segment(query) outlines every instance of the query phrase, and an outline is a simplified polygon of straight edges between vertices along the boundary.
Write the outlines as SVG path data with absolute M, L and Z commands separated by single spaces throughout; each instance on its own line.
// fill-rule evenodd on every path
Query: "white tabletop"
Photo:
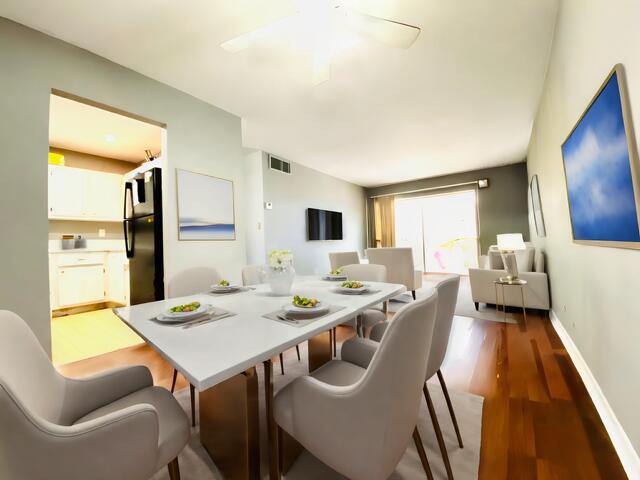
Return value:
M 345 295 L 331 291 L 339 283 L 321 280 L 317 277 L 296 277 L 291 294 L 298 294 L 319 299 L 327 304 L 346 307 L 300 328 L 262 317 L 277 310 L 290 302 L 292 296 L 278 297 L 271 295 L 268 285 L 257 285 L 255 290 L 223 295 L 202 294 L 114 309 L 115 313 L 177 369 L 199 390 L 205 390 L 268 359 L 293 346 L 352 318 L 357 314 L 376 304 L 394 297 L 406 290 L 403 285 L 371 282 L 365 282 L 379 292 L 362 295 Z M 151 320 L 173 306 L 193 301 L 209 304 L 231 311 L 236 315 L 187 329 L 172 325 L 164 325 Z

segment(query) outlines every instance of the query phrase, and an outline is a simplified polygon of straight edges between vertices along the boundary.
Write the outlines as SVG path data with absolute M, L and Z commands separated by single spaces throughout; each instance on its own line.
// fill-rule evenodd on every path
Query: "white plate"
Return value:
M 189 312 L 173 312 L 169 309 L 156 318 L 160 321 L 170 322 L 185 321 L 191 319 L 204 314 L 210 306 L 201 304 L 196 310 Z
M 366 284 L 359 288 L 347 288 L 340 285 L 336 287 L 336 289 L 339 293 L 350 294 L 360 294 L 365 292 L 368 291 L 369 287 L 370 286 L 366 285 Z
M 223 293 L 232 292 L 237 290 L 241 287 L 237 286 L 239 285 L 231 284 L 227 286 L 223 286 L 215 284 L 210 286 L 212 292 L 217 293 Z
M 322 302 L 320 302 L 313 307 L 299 307 L 295 305 L 291 304 L 285 305 L 283 308 L 284 311 L 288 313 L 301 314 L 315 314 L 326 311 L 330 308 Z

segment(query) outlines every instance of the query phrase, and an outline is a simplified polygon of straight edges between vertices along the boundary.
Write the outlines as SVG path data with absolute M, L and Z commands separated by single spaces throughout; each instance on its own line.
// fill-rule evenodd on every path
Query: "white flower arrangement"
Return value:
M 292 252 L 289 250 L 272 250 L 268 256 L 269 266 L 272 270 L 277 271 L 283 271 L 288 269 L 293 266 L 293 261 Z

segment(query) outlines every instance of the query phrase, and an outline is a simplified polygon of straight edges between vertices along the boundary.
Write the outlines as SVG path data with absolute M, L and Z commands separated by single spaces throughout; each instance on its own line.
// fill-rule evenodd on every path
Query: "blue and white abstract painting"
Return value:
M 566 176 L 571 218 L 574 240 L 585 241 L 640 242 L 640 236 L 629 150 L 624 124 L 622 106 L 617 73 L 613 73 L 601 92 L 591 105 L 562 147 Z
M 179 236 L 179 240 L 235 240 L 234 202 L 233 185 L 232 181 L 177 169 Z

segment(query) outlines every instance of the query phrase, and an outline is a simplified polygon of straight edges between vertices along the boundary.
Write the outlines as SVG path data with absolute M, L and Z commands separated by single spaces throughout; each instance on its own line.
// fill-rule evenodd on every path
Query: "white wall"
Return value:
M 179 271 L 193 266 L 213 265 L 227 278 L 240 280 L 239 268 L 245 261 L 245 226 L 241 201 L 244 191 L 240 119 L 191 96 L 83 50 L 0 17 L 0 57 L 2 61 L 0 80 L 0 110 L 3 120 L 0 129 L 1 160 L 0 165 L 0 218 L 4 227 L 0 230 L 0 308 L 13 310 L 25 318 L 46 350 L 50 352 L 50 330 L 47 243 L 47 170 L 49 99 L 52 87 L 166 124 L 168 139 L 167 149 L 168 167 L 165 173 L 165 275 L 168 279 Z M 235 189 L 237 241 L 179 242 L 177 232 L 177 210 L 175 194 L 175 167 L 234 180 Z
M 273 209 L 264 211 L 266 250 L 281 249 L 289 249 L 293 251 L 295 271 L 300 274 L 317 274 L 326 273 L 329 268 L 328 252 L 355 250 L 362 256 L 365 243 L 365 197 L 364 188 L 294 163 L 291 164 L 291 175 L 269 169 L 265 157 L 263 161 L 264 183 L 264 200 L 273 202 Z M 343 241 L 307 241 L 306 208 L 315 208 L 343 212 Z
M 531 239 L 546 251 L 547 255 L 554 310 L 583 356 L 636 450 L 640 452 L 640 409 L 636 406 L 640 394 L 640 308 L 637 291 L 640 284 L 640 251 L 577 245 L 572 242 L 572 237 L 561 151 L 562 143 L 615 63 L 622 63 L 626 68 L 636 141 L 640 122 L 640 2 L 616 0 L 563 0 L 560 4 L 552 55 L 541 103 L 535 122 L 528 154 L 528 175 L 538 174 L 547 238 L 537 238 L 531 223 Z
M 251 151 L 245 155 L 244 162 L 245 190 L 245 215 L 247 228 L 246 239 L 246 255 L 248 264 L 253 264 L 260 265 L 265 263 L 266 259 L 264 224 L 263 187 L 263 152 L 259 151 Z

